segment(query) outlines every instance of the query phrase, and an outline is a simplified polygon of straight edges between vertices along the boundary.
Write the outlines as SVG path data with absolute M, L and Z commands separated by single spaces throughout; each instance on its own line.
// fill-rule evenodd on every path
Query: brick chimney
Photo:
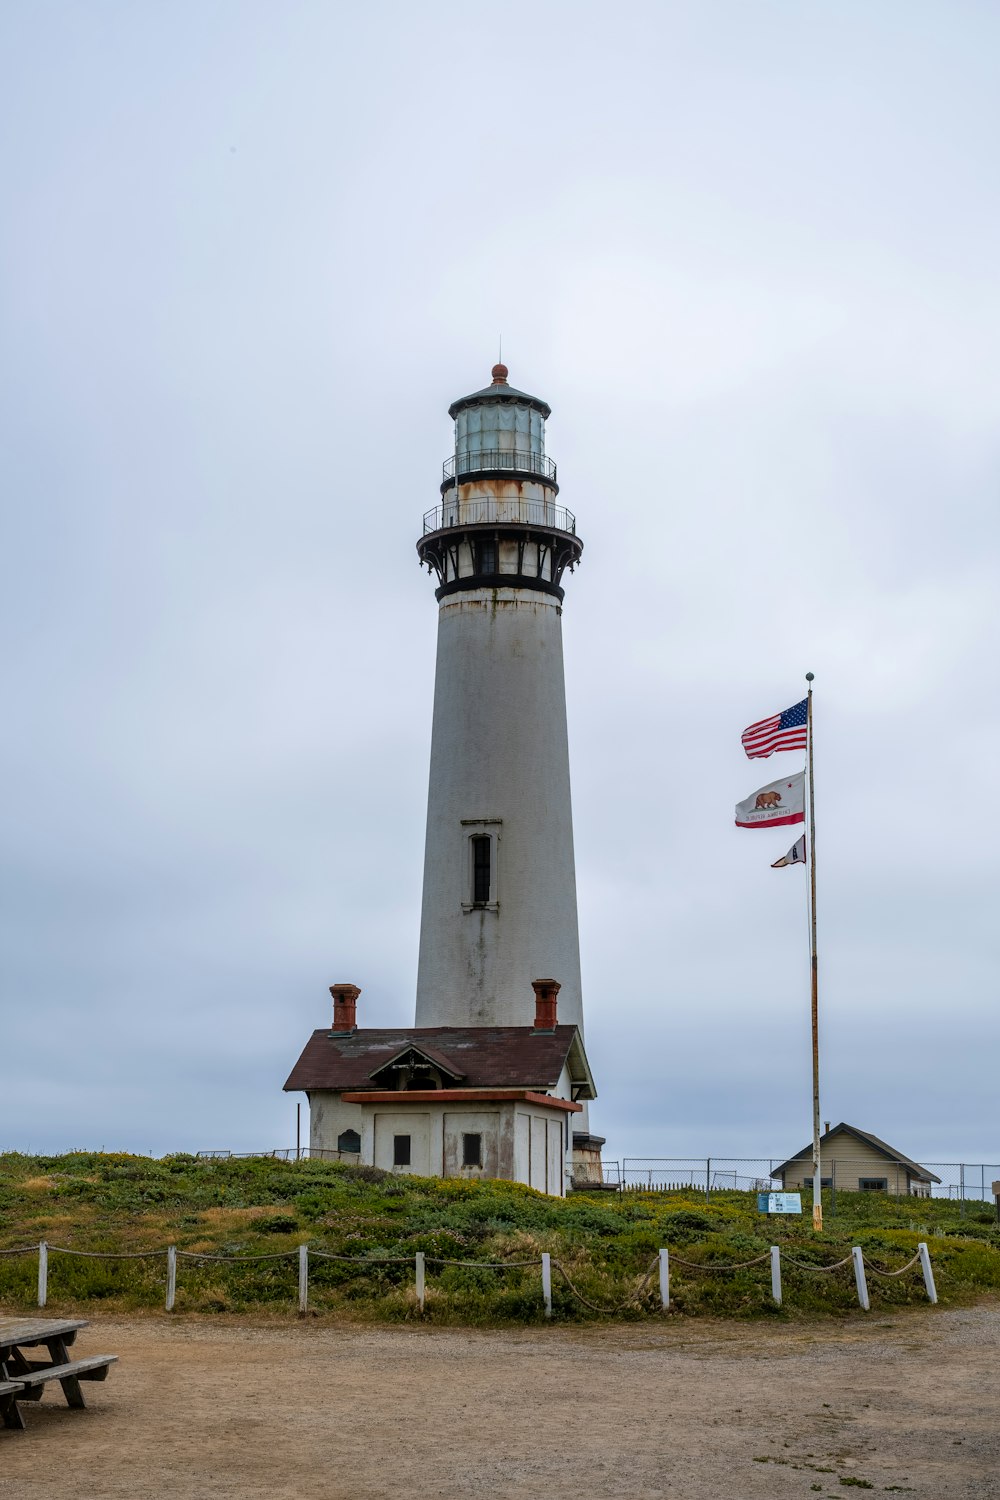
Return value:
M 356 1030 L 356 1003 L 361 992 L 360 988 L 351 983 L 339 983 L 330 986 L 330 992 L 333 999 L 333 1032 L 339 1034 L 347 1034 Z
M 532 981 L 532 987 L 535 993 L 536 1007 L 534 1031 L 553 1031 L 557 1024 L 557 996 L 561 986 L 555 979 L 539 979 Z

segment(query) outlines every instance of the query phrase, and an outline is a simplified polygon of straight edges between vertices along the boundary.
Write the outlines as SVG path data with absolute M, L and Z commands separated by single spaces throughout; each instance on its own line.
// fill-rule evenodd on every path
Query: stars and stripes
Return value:
M 748 758 L 766 758 L 776 752 L 807 748 L 807 698 L 798 703 L 780 713 L 750 725 L 742 732 L 741 741 Z

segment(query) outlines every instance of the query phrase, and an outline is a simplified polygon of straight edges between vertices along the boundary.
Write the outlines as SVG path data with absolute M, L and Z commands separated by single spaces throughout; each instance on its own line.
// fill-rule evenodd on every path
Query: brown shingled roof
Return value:
M 595 1098 L 592 1077 L 577 1027 L 563 1024 L 548 1032 L 536 1031 L 529 1027 L 445 1027 L 389 1029 L 366 1028 L 339 1035 L 325 1028 L 314 1031 L 286 1082 L 284 1090 L 362 1091 L 375 1089 L 371 1075 L 409 1043 L 446 1062 L 467 1088 L 525 1088 L 543 1090 L 556 1086 L 562 1069 L 568 1063 L 578 1097 Z

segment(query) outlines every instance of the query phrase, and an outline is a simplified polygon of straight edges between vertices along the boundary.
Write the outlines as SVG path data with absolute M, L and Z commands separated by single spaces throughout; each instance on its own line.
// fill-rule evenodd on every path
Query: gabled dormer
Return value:
M 368 1075 L 376 1088 L 404 1091 L 415 1090 L 435 1090 L 458 1087 L 466 1077 L 444 1054 L 425 1046 L 409 1042 L 403 1049 L 381 1064 Z

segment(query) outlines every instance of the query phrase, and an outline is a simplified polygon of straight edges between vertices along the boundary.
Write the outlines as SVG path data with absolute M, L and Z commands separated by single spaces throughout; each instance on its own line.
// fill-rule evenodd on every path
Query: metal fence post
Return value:
M 772 1297 L 779 1308 L 782 1304 L 782 1294 L 780 1260 L 780 1250 L 778 1246 L 771 1246 L 770 1251 Z
M 928 1296 L 931 1303 L 937 1303 L 937 1293 L 927 1245 L 925 1242 L 919 1242 L 918 1247 L 921 1267 Z
M 549 1253 L 542 1253 L 542 1288 L 544 1307 L 544 1314 L 547 1319 L 551 1319 L 552 1310 L 551 1262 Z
M 863 1257 L 863 1253 L 860 1247 L 856 1246 L 852 1248 L 852 1254 L 857 1291 L 859 1302 L 863 1310 L 870 1311 L 870 1306 Z
M 425 1252 L 417 1251 L 415 1257 L 415 1267 L 416 1293 L 419 1310 L 422 1314 L 425 1309 Z
M 175 1302 L 176 1290 L 177 1251 L 175 1245 L 169 1245 L 167 1251 L 167 1284 L 165 1310 L 169 1312 L 173 1310 Z
M 669 1276 L 669 1252 L 667 1248 L 660 1248 L 659 1253 L 659 1282 L 661 1305 L 662 1310 L 668 1310 L 670 1301 Z
M 711 1160 L 711 1157 L 706 1160 L 706 1204 L 710 1203 Z
M 965 1212 L 965 1165 L 963 1162 L 960 1166 L 960 1196 L 961 1200 L 960 1211 L 960 1216 L 964 1218 Z
M 305 1315 L 308 1309 L 308 1243 L 302 1243 L 299 1247 L 298 1302 L 298 1310 L 300 1315 Z
M 38 1305 L 40 1309 L 46 1307 L 47 1297 L 48 1253 L 47 1242 L 43 1241 L 39 1245 L 38 1290 Z

